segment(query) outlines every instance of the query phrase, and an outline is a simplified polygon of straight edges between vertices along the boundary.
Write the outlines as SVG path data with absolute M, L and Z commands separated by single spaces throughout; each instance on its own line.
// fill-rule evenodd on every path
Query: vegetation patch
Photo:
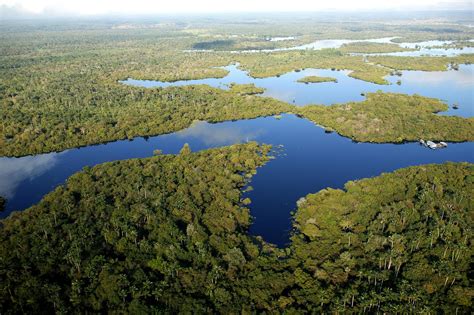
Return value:
M 297 82 L 302 83 L 308 84 L 309 83 L 315 83 L 332 82 L 336 82 L 337 84 L 337 79 L 335 78 L 329 77 L 311 76 L 307 76 L 297 80 Z
M 372 56 L 368 57 L 368 60 L 373 63 L 397 70 L 407 70 L 430 71 L 446 71 L 449 65 L 466 64 L 470 64 L 474 62 L 474 54 L 470 54 L 466 55 L 462 55 L 455 57 L 411 57 L 389 56 Z
M 315 313 L 393 311 L 402 313 L 427 311 L 437 313 L 467 312 L 472 306 L 469 266 L 472 253 L 472 217 L 473 165 L 464 163 L 413 167 L 378 177 L 345 184 L 347 191 L 328 189 L 300 200 L 295 217 L 295 233 L 288 249 L 278 249 L 246 233 L 250 220 L 249 210 L 245 206 L 249 201 L 241 198 L 241 191 L 257 168 L 268 160 L 269 147 L 249 143 L 193 153 L 186 144 L 178 155 L 161 155 L 149 158 L 112 162 L 85 169 L 69 178 L 65 185 L 57 188 L 36 205 L 0 221 L 0 312 L 5 313 L 96 313 L 211 312 L 223 313 L 252 312 L 311 312 Z
M 298 108 L 298 113 L 303 116 L 322 126 L 326 127 L 354 140 L 364 142 L 375 142 L 379 143 L 388 142 L 418 141 L 420 139 L 427 139 L 439 141 L 450 141 L 455 142 L 474 141 L 474 118 L 464 118 L 453 116 L 442 116 L 433 114 L 448 109 L 448 105 L 436 99 L 428 98 L 417 95 L 412 96 L 401 94 L 376 92 L 367 94 L 367 100 L 360 102 L 352 102 L 340 105 L 324 106 L 307 106 Z
M 262 94 L 266 91 L 265 90 L 264 88 L 256 87 L 253 83 L 249 84 L 241 84 L 231 83 L 229 86 L 229 90 L 233 93 L 235 93 L 242 96 L 243 95 L 251 95 Z
M 339 49 L 341 51 L 345 53 L 389 53 L 393 52 L 412 51 L 417 49 L 404 48 L 397 44 L 387 43 L 365 42 L 354 42 L 352 43 L 343 44 Z
M 38 91 L 33 95 L 26 91 L 7 97 L 3 103 L 2 120 L 4 124 L 0 132 L 0 155 L 15 156 L 65 150 L 65 149 L 115 140 L 168 133 L 181 130 L 190 126 L 194 120 L 203 120 L 213 122 L 269 116 L 290 111 L 293 107 L 289 104 L 268 98 L 247 95 L 243 97 L 240 93 L 258 92 L 256 87 L 236 87 L 240 92 L 222 90 L 204 85 L 153 89 L 139 88 L 123 85 L 117 83 L 113 87 L 96 85 L 78 78 L 74 92 L 59 97 L 48 90 Z M 81 100 L 76 95 L 85 95 Z M 35 96 L 39 100 L 30 102 Z
M 300 199 L 294 225 L 298 232 L 292 238 L 292 250 L 295 267 L 295 283 L 307 290 L 315 286 L 334 289 L 329 295 L 324 289 L 315 290 L 301 299 L 315 303 L 338 305 L 332 311 L 405 313 L 418 312 L 425 306 L 427 312 L 451 313 L 456 309 L 461 312 L 472 307 L 471 265 L 473 234 L 472 230 L 474 205 L 470 196 L 474 188 L 474 169 L 472 164 L 457 164 L 450 163 L 442 165 L 426 165 L 398 170 L 394 172 L 369 179 L 346 183 L 345 190 L 327 189 Z
M 193 45 L 193 49 L 200 50 L 224 50 L 228 49 L 234 45 L 236 41 L 230 40 L 213 40 L 215 41 L 201 42 L 197 43 Z

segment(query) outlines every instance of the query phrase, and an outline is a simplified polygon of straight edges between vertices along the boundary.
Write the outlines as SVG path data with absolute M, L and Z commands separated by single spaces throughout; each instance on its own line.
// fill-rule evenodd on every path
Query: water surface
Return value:
M 399 37 L 387 37 L 383 38 L 378 38 L 362 40 L 336 39 L 318 40 L 311 43 L 285 48 L 263 49 L 253 49 L 245 50 L 225 51 L 229 53 L 263 53 L 283 51 L 304 50 L 339 49 L 342 45 L 360 42 L 373 43 L 397 44 L 402 48 L 418 49 L 414 51 L 405 51 L 389 53 L 375 53 L 370 55 L 387 55 L 413 57 L 426 56 L 456 56 L 462 54 L 470 54 L 474 53 L 474 47 L 463 47 L 463 49 L 443 47 L 438 47 L 447 44 L 453 43 L 456 41 L 444 41 L 434 40 L 409 43 L 405 42 L 401 43 L 396 43 L 391 40 Z M 200 51 L 205 52 L 212 52 L 215 50 L 199 49 L 194 49 L 192 50 L 185 50 L 185 52 L 196 52 Z M 288 39 L 292 37 L 279 38 L 273 41 L 279 41 Z
M 13 210 L 22 210 L 40 201 L 43 196 L 65 181 L 69 176 L 87 166 L 91 166 L 110 161 L 149 157 L 155 149 L 160 149 L 165 153 L 177 154 L 185 143 L 189 143 L 193 151 L 222 146 L 254 140 L 276 146 L 283 145 L 284 151 L 260 169 L 250 182 L 254 190 L 244 194 L 253 200 L 250 206 L 251 214 L 256 218 L 249 231 L 254 235 L 261 235 L 266 240 L 281 246 L 287 243 L 291 226 L 290 211 L 295 209 L 297 199 L 326 187 L 341 188 L 346 181 L 374 176 L 406 166 L 449 161 L 465 161 L 474 162 L 474 143 L 449 144 L 448 148 L 440 150 L 430 150 L 415 143 L 401 144 L 370 144 L 353 142 L 336 134 L 326 134 L 323 129 L 304 119 L 291 115 L 283 115 L 281 120 L 271 117 L 214 124 L 199 121 L 189 128 L 175 133 L 148 138 L 137 138 L 132 141 L 126 140 L 68 150 L 64 152 L 14 158 L 0 158 L 0 195 L 8 197 L 7 211 L 0 216 L 6 216 Z M 147 87 L 160 87 L 205 84 L 224 89 L 231 83 L 252 83 L 267 90 L 263 95 L 273 97 L 296 105 L 341 103 L 364 100 L 361 94 L 378 90 L 411 94 L 417 93 L 426 96 L 441 98 L 450 104 L 459 103 L 460 110 L 451 109 L 445 114 L 473 117 L 473 66 L 461 65 L 459 71 L 433 72 L 403 71 L 401 76 L 387 76 L 392 85 L 379 85 L 351 78 L 348 71 L 335 71 L 320 69 L 307 69 L 300 72 L 291 72 L 278 77 L 254 79 L 235 65 L 226 67 L 230 74 L 224 78 L 170 82 L 127 80 L 122 83 Z M 307 75 L 329 76 L 338 79 L 337 83 L 302 84 L 295 81 Z M 401 86 L 394 83 L 401 79 Z
M 0 158 L 0 195 L 4 195 L 8 198 L 7 211 L 1 215 L 5 216 L 12 211 L 24 209 L 36 203 L 46 194 L 62 183 L 71 175 L 86 166 L 91 166 L 108 161 L 147 157 L 152 155 L 153 150 L 160 149 L 165 153 L 178 153 L 185 143 L 189 143 L 193 151 L 255 140 L 259 142 L 283 146 L 283 151 L 278 156 L 259 169 L 250 183 L 254 190 L 245 194 L 252 200 L 250 210 L 255 219 L 249 231 L 254 235 L 261 235 L 266 240 L 281 246 L 287 243 L 291 226 L 290 211 L 295 209 L 297 199 L 326 187 L 341 188 L 345 181 L 374 176 L 406 166 L 449 161 L 467 161 L 474 162 L 474 143 L 449 144 L 448 148 L 440 150 L 431 150 L 414 143 L 398 145 L 390 144 L 366 144 L 353 142 L 336 134 L 326 134 L 323 129 L 304 119 L 291 115 L 283 115 L 281 120 L 271 117 L 214 124 L 199 122 L 187 129 L 176 133 L 148 138 L 138 138 L 132 141 L 126 140 L 69 150 L 59 153 L 54 153 L 18 158 Z
M 121 82 L 131 85 L 151 88 L 156 87 L 181 86 L 203 84 L 227 90 L 230 83 L 248 84 L 252 83 L 267 90 L 263 95 L 275 98 L 296 105 L 319 104 L 329 105 L 354 101 L 361 101 L 365 99 L 363 93 L 379 91 L 409 94 L 419 94 L 424 96 L 438 98 L 446 102 L 451 108 L 443 115 L 455 115 L 465 117 L 472 117 L 474 113 L 473 105 L 474 65 L 460 65 L 459 70 L 437 71 L 433 72 L 415 71 L 402 71 L 402 76 L 390 76 L 386 78 L 391 85 L 380 85 L 348 77 L 349 71 L 333 71 L 325 69 L 306 69 L 299 72 L 293 71 L 277 77 L 258 79 L 250 77 L 247 72 L 239 69 L 237 65 L 231 65 L 224 68 L 230 72 L 223 78 L 212 78 L 197 80 L 186 80 L 174 82 L 167 82 L 129 79 Z M 307 84 L 297 82 L 297 80 L 310 75 L 333 77 L 337 79 L 338 83 L 330 82 Z M 459 110 L 452 109 L 452 104 L 459 104 Z M 402 85 L 396 84 L 399 79 Z

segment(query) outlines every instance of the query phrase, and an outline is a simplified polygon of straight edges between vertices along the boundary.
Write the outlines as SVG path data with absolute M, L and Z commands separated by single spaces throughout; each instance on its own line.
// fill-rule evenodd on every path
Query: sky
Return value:
M 37 14 L 61 14 L 86 15 L 120 14 L 149 14 L 172 13 L 203 13 L 226 12 L 284 12 L 301 11 L 305 12 L 312 11 L 343 10 L 388 10 L 399 9 L 403 10 L 412 9 L 473 9 L 473 0 L 353 0 L 330 0 L 326 1 L 314 0 L 240 0 L 236 1 L 216 0 L 78 0 L 0 0 L 0 6 L 8 7 Z

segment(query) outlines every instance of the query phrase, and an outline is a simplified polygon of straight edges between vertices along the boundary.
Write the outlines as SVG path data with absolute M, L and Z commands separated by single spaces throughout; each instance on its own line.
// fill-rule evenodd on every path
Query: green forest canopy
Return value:
M 297 112 L 304 117 L 330 130 L 334 130 L 343 136 L 362 142 L 391 142 L 416 141 L 423 139 L 458 142 L 474 140 L 474 118 L 464 118 L 453 116 L 442 116 L 435 113 L 447 110 L 448 105 L 437 99 L 429 98 L 417 95 L 410 95 L 377 92 L 367 94 L 366 100 L 359 102 L 351 102 L 339 105 L 325 106 L 309 106 L 299 107 Z
M 79 172 L 33 207 L 1 221 L 0 238 L 0 311 L 5 314 L 21 312 L 37 313 L 76 312 L 146 313 L 164 311 L 237 313 L 243 311 L 290 312 L 363 312 L 400 313 L 421 312 L 466 313 L 472 306 L 472 281 L 469 269 L 472 253 L 472 195 L 474 187 L 473 164 L 462 163 L 411 167 L 370 179 L 347 183 L 344 190 L 326 189 L 299 200 L 294 223 L 296 228 L 289 248 L 278 249 L 247 233 L 251 218 L 240 192 L 257 168 L 268 160 L 269 147 L 250 143 L 194 153 L 185 145 L 179 155 L 167 155 L 107 163 Z
M 91 24 L 87 26 L 73 22 L 61 24 L 36 22 L 0 25 L 0 119 L 2 123 L 0 130 L 0 156 L 18 156 L 64 150 L 70 148 L 114 140 L 172 132 L 188 127 L 193 120 L 218 121 L 259 117 L 300 110 L 273 99 L 253 98 L 202 86 L 149 89 L 125 86 L 118 81 L 128 78 L 170 81 L 226 76 L 226 70 L 218 67 L 237 62 L 254 77 L 273 76 L 304 68 L 321 68 L 350 69 L 352 77 L 381 84 L 387 83 L 384 77 L 395 70 L 412 69 L 432 71 L 446 70 L 448 65 L 474 62 L 474 54 L 455 57 L 422 57 L 418 58 L 383 56 L 369 57 L 369 63 L 359 56 L 351 56 L 336 48 L 317 51 L 285 51 L 270 53 L 236 54 L 221 52 L 212 53 L 185 52 L 198 42 L 224 40 L 232 34 L 240 34 L 235 41 L 239 47 L 250 41 L 267 45 L 289 45 L 285 42 L 271 42 L 266 40 L 267 36 L 301 33 L 293 44 L 327 38 L 349 38 L 362 39 L 406 35 L 412 39 L 429 38 L 466 40 L 472 36 L 472 29 L 452 27 L 453 32 L 436 33 L 441 27 L 431 24 L 429 29 L 413 26 L 389 26 L 358 22 L 348 29 L 345 23 L 311 23 L 299 20 L 275 27 L 274 23 L 249 24 L 241 22 L 231 25 L 215 21 L 213 27 L 200 20 L 183 23 L 173 22 L 158 24 Z M 444 140 L 455 139 L 470 140 L 468 133 L 448 134 Z M 452 124 L 441 117 L 424 122 L 436 129 L 435 122 L 441 121 L 442 126 Z M 396 135 L 383 141 L 396 141 L 404 135 Z M 275 35 L 275 29 L 282 33 Z
M 52 99 L 52 104 L 37 102 L 30 104 L 27 96 L 12 96 L 4 100 L 3 107 L 9 109 L 1 112 L 4 124 L 0 132 L 0 155 L 17 156 L 63 150 L 69 148 L 141 136 L 149 136 L 173 132 L 189 127 L 196 120 L 204 120 L 210 122 L 218 122 L 227 120 L 246 119 L 285 113 L 295 113 L 331 130 L 335 130 L 342 135 L 359 141 L 376 142 L 390 142 L 413 141 L 422 139 L 453 141 L 470 141 L 474 139 L 473 118 L 434 115 L 433 112 L 443 111 L 447 109 L 447 105 L 437 100 L 424 97 L 389 93 L 370 93 L 366 101 L 332 106 L 312 105 L 297 107 L 271 98 L 248 95 L 263 91 L 252 85 L 233 85 L 229 91 L 225 91 L 204 85 L 150 89 L 119 85 L 100 90 L 84 80 L 83 84 L 65 98 L 57 96 L 48 89 L 43 90 L 44 97 Z M 75 96 L 89 90 L 94 94 L 81 100 Z M 88 99 L 88 106 L 83 106 L 82 102 Z

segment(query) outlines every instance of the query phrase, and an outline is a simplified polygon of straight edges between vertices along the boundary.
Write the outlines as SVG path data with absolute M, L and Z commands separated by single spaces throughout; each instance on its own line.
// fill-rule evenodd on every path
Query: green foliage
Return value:
M 185 143 L 179 153 L 181 155 L 189 155 L 191 153 L 191 149 L 188 143 Z
M 307 281 L 318 281 L 322 287 L 332 288 L 321 303 L 330 303 L 332 310 L 355 312 L 408 313 L 426 312 L 431 313 L 465 313 L 472 308 L 473 287 L 470 262 L 473 254 L 473 219 L 474 165 L 465 163 L 459 164 L 448 163 L 443 165 L 427 165 L 408 168 L 374 178 L 347 183 L 344 190 L 327 189 L 307 196 L 299 205 L 294 224 L 298 232 L 292 238 L 293 263 L 301 265 L 298 277 Z M 305 293 L 303 288 L 289 294 L 297 296 Z
M 206 50 L 219 51 L 232 52 L 254 50 L 270 50 L 294 46 L 310 42 L 311 37 L 307 36 L 290 41 L 270 41 L 261 37 L 245 36 L 241 36 L 237 38 L 233 37 L 229 39 L 213 39 L 213 37 L 209 37 L 208 41 L 198 42 L 192 45 L 192 49 L 199 50 Z
M 366 42 L 354 42 L 352 43 L 343 44 L 339 49 L 341 51 L 345 53 L 386 53 L 406 51 L 412 51 L 416 49 L 404 48 L 397 44 L 386 43 Z
M 399 70 L 408 70 L 431 71 L 446 71 L 449 64 L 469 64 L 474 62 L 474 54 L 470 54 L 466 55 L 462 55 L 455 57 L 411 57 L 389 56 L 371 56 L 368 58 L 370 62 L 387 67 L 392 69 Z
M 250 223 L 249 211 L 240 203 L 240 191 L 247 183 L 246 176 L 268 160 L 269 147 L 249 143 L 200 152 L 175 155 L 162 155 L 149 158 L 106 163 L 92 168 L 87 168 L 69 178 L 67 183 L 46 196 L 38 205 L 0 221 L 0 310 L 1 314 L 18 313 L 85 313 L 90 312 L 134 313 L 137 309 L 149 314 L 161 310 L 204 312 L 215 308 L 226 313 L 240 309 L 243 304 L 254 309 L 254 298 L 245 293 L 250 288 L 245 281 L 251 281 L 259 260 L 265 257 L 259 253 L 267 247 L 244 233 Z M 265 288 L 265 296 L 280 294 L 282 290 Z
M 213 40 L 215 41 L 203 42 L 196 43 L 193 45 L 193 49 L 200 50 L 231 50 L 232 45 L 236 42 L 232 40 Z
M 265 92 L 265 89 L 257 87 L 252 83 L 250 84 L 241 84 L 231 83 L 229 86 L 231 92 L 235 93 L 239 95 L 250 95 L 261 94 Z
M 6 203 L 6 199 L 4 199 L 1 195 L 0 197 L 0 212 L 2 212 L 5 208 Z
M 201 86 L 148 89 L 125 86 L 117 81 L 128 78 L 170 81 L 226 76 L 226 70 L 218 67 L 237 62 L 254 77 L 269 77 L 304 68 L 328 68 L 353 70 L 349 75 L 355 78 L 381 84 L 388 84 L 384 77 L 395 69 L 445 70 L 448 63 L 459 64 L 472 61 L 472 56 L 445 58 L 370 57 L 369 64 L 359 56 L 350 56 L 336 49 L 327 49 L 319 51 L 283 51 L 270 53 L 184 52 L 198 42 L 234 39 L 240 48 L 246 41 L 286 46 L 293 41 L 272 42 L 265 40 L 268 36 L 291 36 L 298 35 L 294 45 L 318 39 L 351 37 L 362 39 L 394 35 L 395 30 L 406 32 L 402 27 L 391 26 L 391 32 L 377 26 L 374 30 L 364 23 L 358 24 L 355 31 L 343 24 L 311 22 L 301 20 L 282 25 L 268 22 L 230 25 L 226 21 L 221 24 L 216 21 L 212 27 L 202 21 L 179 22 L 171 21 L 155 24 L 115 23 L 84 26 L 73 22 L 56 23 L 50 22 L 11 25 L 7 23 L 0 25 L 0 119 L 2 123 L 0 130 L 0 156 L 17 156 L 63 150 L 69 148 L 140 136 L 148 136 L 172 132 L 188 127 L 195 120 L 218 121 L 251 118 L 295 111 L 291 106 L 273 99 L 264 99 L 241 94 L 261 92 L 253 87 L 236 87 L 237 93 Z M 449 35 L 462 39 L 469 35 L 470 29 Z M 415 27 L 409 32 L 418 32 Z
M 288 104 L 273 99 L 251 96 L 241 96 L 231 91 L 225 91 L 203 85 L 197 86 L 161 88 L 157 89 L 136 88 L 119 84 L 101 86 L 92 83 L 85 78 L 76 77 L 70 81 L 75 83 L 74 92 L 59 96 L 53 92 L 57 89 L 70 89 L 59 82 L 56 87 L 46 87 L 40 91 L 33 92 L 27 87 L 16 96 L 4 98 L 0 114 L 3 124 L 0 134 L 0 155 L 12 156 L 63 150 L 68 148 L 139 136 L 163 134 L 180 130 L 189 127 L 195 119 L 213 122 L 267 116 L 289 111 L 292 107 Z M 39 101 L 31 102 L 31 97 L 37 97 Z M 84 94 L 82 98 L 77 97 Z
M 337 82 L 337 79 L 330 77 L 311 76 L 307 76 L 297 80 L 297 82 L 302 83 L 314 83 L 331 82 Z
M 474 140 L 474 118 L 464 118 L 452 116 L 443 116 L 432 114 L 449 109 L 447 105 L 436 99 L 428 98 L 417 95 L 412 96 L 401 94 L 376 92 L 367 94 L 367 99 L 362 102 L 353 102 L 340 105 L 324 106 L 306 106 L 299 109 L 298 113 L 318 124 L 336 131 L 343 136 L 362 142 L 392 142 L 415 141 L 422 139 L 457 142 Z
M 370 179 L 346 183 L 346 191 L 329 189 L 307 196 L 299 201 L 294 223 L 296 231 L 288 248 L 279 250 L 246 232 L 250 223 L 247 199 L 241 199 L 241 189 L 247 185 L 247 176 L 268 160 L 269 147 L 250 143 L 195 153 L 166 155 L 108 163 L 85 169 L 69 178 L 66 184 L 44 197 L 40 203 L 22 212 L 14 213 L 0 222 L 0 310 L 1 314 L 28 313 L 115 313 L 206 312 L 219 313 L 264 312 L 270 313 L 399 312 L 466 313 L 472 306 L 470 263 L 472 255 L 472 194 L 474 190 L 474 165 L 464 163 L 412 167 Z

